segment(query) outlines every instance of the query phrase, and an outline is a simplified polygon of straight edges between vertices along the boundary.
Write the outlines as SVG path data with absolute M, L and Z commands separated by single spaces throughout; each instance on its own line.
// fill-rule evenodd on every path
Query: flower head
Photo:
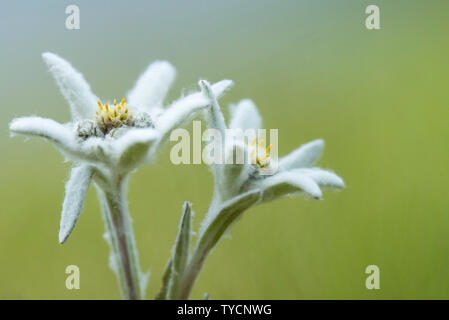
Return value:
M 258 141 L 257 137 L 254 137 L 251 143 L 246 145 L 248 146 L 250 158 L 250 163 L 258 167 L 259 168 L 264 168 L 268 167 L 271 163 L 270 153 L 269 152 L 273 145 L 274 144 L 271 144 L 267 147 L 265 149 L 264 143 L 264 139 L 260 139 L 258 143 Z
M 133 126 L 133 113 L 129 111 L 128 107 L 125 104 L 125 99 L 124 97 L 119 105 L 117 105 L 115 98 L 113 106 L 109 107 L 107 103 L 103 106 L 99 100 L 98 102 L 99 110 L 96 111 L 95 122 L 97 126 L 102 132 L 104 134 L 106 134 L 115 128 L 126 127 Z M 151 122 L 149 122 L 148 127 L 151 126 Z
M 64 124 L 48 119 L 37 117 L 23 117 L 12 120 L 10 124 L 11 133 L 45 138 L 54 144 L 65 157 L 76 164 L 67 184 L 61 222 L 60 243 L 66 240 L 74 226 L 83 208 L 85 193 L 92 179 L 99 183 L 113 183 L 117 177 L 123 177 L 143 164 L 154 161 L 158 149 L 167 138 L 172 129 L 181 125 L 198 111 L 209 104 L 209 98 L 200 92 L 190 94 L 175 101 L 167 108 L 163 108 L 163 102 L 176 74 L 175 69 L 166 61 L 153 62 L 138 79 L 135 86 L 129 93 L 127 99 L 123 98 L 120 103 L 102 102 L 91 90 L 81 73 L 74 69 L 69 62 L 52 53 L 43 53 L 43 58 L 56 81 L 61 92 L 69 104 L 71 112 L 71 121 Z M 212 85 L 215 96 L 220 96 L 233 85 L 231 80 L 224 80 Z
M 266 146 L 263 139 L 259 140 L 256 135 L 249 142 L 233 141 L 225 146 L 225 151 L 232 155 L 238 149 L 244 154 L 250 154 L 249 161 L 242 163 L 218 165 L 213 165 L 212 170 L 215 178 L 216 192 L 214 196 L 216 202 L 221 203 L 255 190 L 261 190 L 261 201 L 270 201 L 280 197 L 290 195 L 305 194 L 317 199 L 323 198 L 321 188 L 344 188 L 344 181 L 331 171 L 311 166 L 319 159 L 325 143 L 321 139 L 310 142 L 300 147 L 288 155 L 277 160 L 271 157 L 271 150 L 278 147 L 273 144 Z M 243 100 L 236 105 L 231 107 L 231 116 L 229 128 L 243 130 L 254 129 L 254 132 L 262 126 L 262 120 L 254 103 L 250 100 Z M 221 130 L 228 128 L 225 122 L 216 98 L 207 82 L 201 80 L 200 85 L 211 100 L 211 107 L 208 117 L 209 126 Z M 262 170 L 266 169 L 273 165 L 275 161 L 277 169 L 272 175 L 263 174 Z

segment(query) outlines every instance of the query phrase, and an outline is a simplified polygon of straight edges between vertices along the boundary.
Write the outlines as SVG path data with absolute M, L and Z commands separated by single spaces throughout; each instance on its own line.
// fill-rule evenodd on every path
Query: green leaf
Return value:
M 191 208 L 191 203 L 185 202 L 183 206 L 183 213 L 179 227 L 177 238 L 175 244 L 173 248 L 171 262 L 172 260 L 170 278 L 168 286 L 167 299 L 176 299 L 178 292 L 179 284 L 182 279 L 188 261 L 189 255 L 190 241 L 192 229 L 191 231 L 191 223 L 193 212 Z
M 171 256 L 165 268 L 163 275 L 162 282 L 162 286 L 160 290 L 157 295 L 156 294 L 155 300 L 165 300 L 167 295 L 168 287 L 172 271 L 172 259 Z

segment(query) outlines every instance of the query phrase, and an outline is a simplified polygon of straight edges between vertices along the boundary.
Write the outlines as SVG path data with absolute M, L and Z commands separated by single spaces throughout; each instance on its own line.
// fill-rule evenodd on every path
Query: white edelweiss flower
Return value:
M 245 193 L 260 189 L 262 201 L 270 201 L 282 196 L 302 194 L 306 194 L 316 199 L 322 199 L 322 191 L 320 187 L 337 188 L 344 188 L 344 181 L 333 172 L 315 167 L 312 167 L 321 155 L 324 147 L 324 141 L 320 139 L 304 144 L 289 154 L 279 159 L 277 172 L 271 175 L 260 174 L 260 170 L 270 166 L 270 156 L 269 152 L 272 145 L 261 149 L 263 140 L 256 144 L 257 139 L 255 136 L 250 143 L 246 144 L 238 141 L 227 142 L 225 154 L 235 154 L 238 148 L 242 154 L 250 154 L 250 161 L 246 161 L 242 164 L 225 164 L 212 166 L 217 191 L 214 196 L 214 202 L 222 203 Z M 243 100 L 236 105 L 230 107 L 231 117 L 228 128 L 246 130 L 251 129 L 258 130 L 262 125 L 262 120 L 254 103 L 250 100 Z M 227 128 L 216 98 L 213 93 L 211 86 L 205 81 L 201 81 L 200 85 L 204 92 L 211 98 L 211 108 L 208 121 L 210 127 L 222 130 Z
M 62 213 L 59 240 L 62 244 L 68 238 L 82 210 L 86 193 L 93 176 L 97 177 L 99 185 L 106 180 L 108 184 L 118 176 L 125 176 L 142 164 L 154 160 L 159 146 L 167 139 L 171 130 L 181 125 L 198 111 L 209 104 L 209 99 L 201 92 L 193 93 L 179 99 L 166 108 L 163 107 L 163 102 L 176 74 L 174 67 L 166 61 L 157 61 L 151 64 L 139 78 L 127 98 L 118 103 L 103 104 L 92 92 L 89 85 L 81 73 L 74 69 L 70 63 L 55 54 L 47 52 L 42 55 L 61 92 L 70 105 L 71 121 L 64 124 L 48 119 L 33 116 L 13 119 L 9 126 L 12 135 L 20 134 L 45 138 L 54 144 L 59 151 L 69 160 L 74 162 L 77 166 L 73 168 L 66 186 L 66 193 Z M 231 80 L 224 80 L 212 85 L 214 96 L 220 97 L 233 85 Z
M 229 127 L 234 132 L 229 132 L 212 87 L 207 81 L 201 80 L 199 84 L 202 90 L 210 99 L 210 107 L 206 109 L 205 118 L 207 125 L 215 139 L 207 145 L 206 158 L 213 172 L 215 185 L 211 204 L 199 230 L 197 240 L 191 256 L 189 250 L 189 244 L 191 233 L 191 224 L 190 203 L 185 206 L 179 229 L 179 233 L 164 275 L 163 284 L 158 296 L 173 299 L 187 299 L 208 255 L 233 224 L 238 220 L 247 209 L 261 202 L 270 201 L 282 196 L 305 193 L 319 200 L 322 196 L 321 187 L 344 188 L 344 181 L 331 171 L 311 167 L 321 155 L 324 144 L 322 140 L 315 140 L 300 147 L 277 162 L 277 152 L 272 160 L 269 152 L 278 150 L 276 145 L 270 145 L 265 148 L 261 139 L 257 144 L 257 129 L 261 128 L 262 120 L 254 103 L 250 100 L 243 100 L 237 105 L 231 107 L 231 118 Z M 216 138 L 226 139 L 217 142 Z M 243 142 L 245 136 L 250 139 Z

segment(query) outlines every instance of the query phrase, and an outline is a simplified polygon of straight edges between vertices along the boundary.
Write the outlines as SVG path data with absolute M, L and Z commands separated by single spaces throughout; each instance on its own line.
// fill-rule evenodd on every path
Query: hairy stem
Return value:
M 125 299 L 133 300 L 142 299 L 142 295 L 140 285 L 140 279 L 141 275 L 138 258 L 130 216 L 128 210 L 126 198 L 126 188 L 127 178 L 120 177 L 116 179 L 115 183 L 109 189 L 104 192 L 104 210 L 106 230 L 110 238 L 110 242 L 113 258 L 115 260 L 117 272 L 122 293 Z

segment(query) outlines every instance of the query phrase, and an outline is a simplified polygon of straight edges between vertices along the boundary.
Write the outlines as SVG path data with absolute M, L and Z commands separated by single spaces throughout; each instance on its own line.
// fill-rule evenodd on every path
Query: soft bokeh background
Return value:
M 312 299 L 449 298 L 449 203 L 447 194 L 449 149 L 448 30 L 448 1 L 237 1 L 53 1 L 4 1 L 0 8 L 1 60 L 0 84 L 2 115 L 0 119 L 0 299 L 119 299 L 116 279 L 107 266 L 108 248 L 102 237 L 104 230 L 94 188 L 90 189 L 83 214 L 68 244 L 58 245 L 57 237 L 64 187 L 70 167 L 48 142 L 9 137 L 8 123 L 13 117 L 33 114 L 65 121 L 69 119 L 68 107 L 41 60 L 41 52 L 52 51 L 66 58 L 83 73 L 97 95 L 105 99 L 122 98 L 141 72 L 154 59 L 167 59 L 177 67 L 179 75 L 167 101 L 177 98 L 182 89 L 194 89 L 200 76 L 215 82 L 225 77 L 235 80 L 236 86 L 221 101 L 223 106 L 251 96 L 264 118 L 265 128 L 279 128 L 281 155 L 312 139 L 323 137 L 327 144 L 320 166 L 334 170 L 346 180 L 347 189 L 338 193 L 326 193 L 324 201 L 286 199 L 251 209 L 231 231 L 232 239 L 223 240 L 212 254 L 193 292 L 193 298 L 199 298 L 207 291 L 213 299 Z M 206 211 L 211 196 L 212 178 L 205 166 L 175 166 L 169 163 L 167 147 L 155 166 L 142 168 L 131 180 L 129 197 L 142 267 L 151 269 L 149 298 L 159 290 L 161 275 L 175 237 L 183 200 L 194 202 L 196 227 Z M 369 31 L 364 27 L 365 7 L 374 3 L 381 8 L 381 31 Z M 76 3 L 81 9 L 81 31 L 65 30 L 65 6 Z M 377 264 L 381 271 L 381 290 L 370 291 L 365 288 L 365 266 Z M 70 291 L 65 288 L 65 266 L 77 264 L 81 271 L 81 289 Z

